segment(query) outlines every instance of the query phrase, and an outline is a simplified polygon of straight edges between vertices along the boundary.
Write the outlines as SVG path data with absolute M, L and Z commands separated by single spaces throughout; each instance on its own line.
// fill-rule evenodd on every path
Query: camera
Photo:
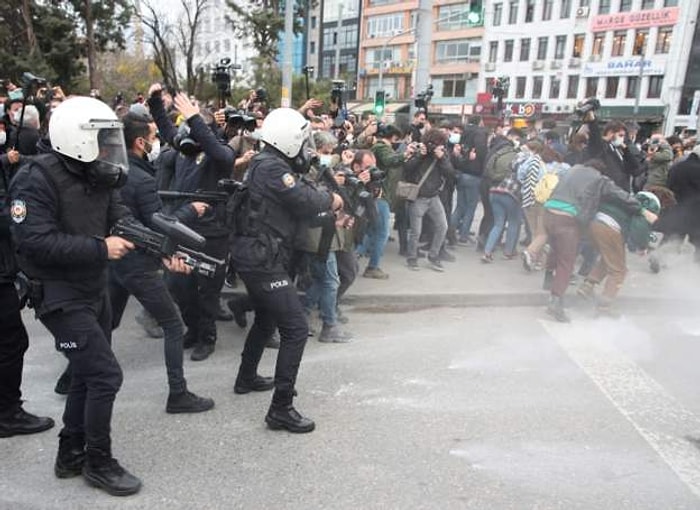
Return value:
M 225 121 L 227 125 L 236 130 L 244 129 L 252 133 L 257 127 L 256 118 L 249 116 L 242 112 L 232 107 L 226 107 L 224 110 Z
M 256 103 L 266 103 L 267 101 L 267 94 L 266 89 L 262 88 L 260 88 L 255 91 L 255 96 L 253 101 Z
M 600 102 L 597 98 L 593 97 L 585 100 L 579 103 L 577 107 L 574 111 L 574 114 L 580 117 L 584 117 L 588 112 L 597 111 L 601 106 Z
M 433 84 L 429 84 L 426 89 L 422 91 L 417 94 L 414 100 L 414 104 L 416 108 L 421 109 L 427 112 L 428 106 L 434 94 Z

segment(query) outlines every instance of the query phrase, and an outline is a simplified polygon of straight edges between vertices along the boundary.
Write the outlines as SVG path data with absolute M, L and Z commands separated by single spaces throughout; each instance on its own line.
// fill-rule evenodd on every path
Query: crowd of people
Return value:
M 456 261 L 455 246 L 470 246 L 485 265 L 520 258 L 524 271 L 543 271 L 543 287 L 552 294 L 546 311 L 557 321 L 569 322 L 563 299 L 580 257 L 578 295 L 595 300 L 599 315 L 616 315 L 615 300 L 625 280 L 627 251 L 647 251 L 653 229 L 669 239 L 688 237 L 700 256 L 700 147 L 691 139 L 654 133 L 640 141 L 638 124 L 611 121 L 601 124 L 592 110 L 580 118 L 576 128 L 563 133 L 552 122 L 525 130 L 502 124 L 489 130 L 478 115 L 461 122 L 432 123 L 425 111 L 417 110 L 406 130 L 366 112 L 359 118 L 337 109 L 322 113 L 322 101 L 310 99 L 298 109 L 268 108 L 264 93 L 254 91 L 236 107 L 214 108 L 155 84 L 130 105 L 120 101 L 110 107 L 96 98 L 68 97 L 59 89 L 48 100 L 27 104 L 20 93 L 7 98 L 0 116 L 0 163 L 3 174 L 0 219 L 2 330 L 0 345 L 0 437 L 39 432 L 53 427 L 53 420 L 23 410 L 20 389 L 23 355 L 29 345 L 14 281 L 20 275 L 21 298 L 29 303 L 69 362 L 55 389 L 67 397 L 54 473 L 61 478 L 83 475 L 88 482 L 115 495 L 135 494 L 142 484 L 111 456 L 110 427 L 112 406 L 123 376 L 110 346 L 111 332 L 119 326 L 129 295 L 144 307 L 138 318 L 150 336 L 163 337 L 168 391 L 167 413 L 197 413 L 213 409 L 213 400 L 190 392 L 183 370 L 183 350 L 192 348 L 191 360 L 204 361 L 215 352 L 218 320 L 232 320 L 247 328 L 248 312 L 254 312 L 234 386 L 236 394 L 275 390 L 265 420 L 270 428 L 302 433 L 314 430 L 314 422 L 292 407 L 297 373 L 308 336 L 326 343 L 344 343 L 354 339 L 338 303 L 358 276 L 380 281 L 390 278 L 382 261 L 392 235 L 408 270 L 444 272 Z M 160 213 L 205 239 L 202 256 L 217 263 L 206 272 L 177 250 L 159 257 L 140 249 L 139 241 L 113 234 L 114 226 L 125 220 L 156 232 Z M 257 374 L 264 348 L 279 348 L 275 378 Z M 222 308 L 222 286 L 238 287 Z M 321 328 L 308 327 L 317 314 Z M 479 203 L 484 214 L 476 225 Z

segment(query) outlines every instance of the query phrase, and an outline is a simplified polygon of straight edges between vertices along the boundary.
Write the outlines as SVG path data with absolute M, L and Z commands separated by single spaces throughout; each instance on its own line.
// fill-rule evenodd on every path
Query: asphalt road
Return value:
M 694 310 L 677 310 L 669 316 L 654 310 L 640 310 L 619 320 L 595 320 L 587 310 L 575 310 L 572 325 L 553 324 L 538 308 L 445 308 L 387 314 L 349 311 L 357 341 L 343 346 L 309 342 L 299 378 L 297 407 L 318 422 L 316 432 L 299 436 L 266 430 L 263 420 L 270 394 L 233 395 L 232 387 L 244 336 L 233 323 L 220 324 L 220 340 L 213 358 L 201 363 L 185 362 L 190 389 L 216 399 L 215 410 L 201 415 L 165 415 L 167 391 L 161 341 L 144 338 L 131 319 L 135 310 L 132 305 L 113 341 L 124 370 L 126 380 L 116 402 L 113 424 L 114 455 L 145 482 L 140 495 L 116 499 L 86 485 L 83 479 L 57 480 L 52 473 L 58 428 L 43 434 L 0 440 L 0 509 L 230 509 L 234 508 L 375 509 L 700 509 L 700 401 L 697 364 L 700 357 L 700 318 Z M 28 319 L 32 345 L 26 359 L 24 390 L 27 410 L 60 418 L 64 400 L 51 391 L 64 363 L 40 324 Z M 260 372 L 271 374 L 276 351 L 267 351 Z

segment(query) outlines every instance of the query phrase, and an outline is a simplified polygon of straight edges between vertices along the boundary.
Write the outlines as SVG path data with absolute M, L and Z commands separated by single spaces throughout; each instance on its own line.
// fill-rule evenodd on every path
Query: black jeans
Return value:
M 55 338 L 56 348 L 68 358 L 72 380 L 63 415 L 64 431 L 71 435 L 85 434 L 87 447 L 99 449 L 106 452 L 111 452 L 111 442 L 110 435 L 113 404 L 123 379 L 121 368 L 110 347 L 111 333 L 111 310 L 108 295 L 106 294 L 87 305 L 68 311 L 58 310 L 45 315 L 39 318 Z
M 481 181 L 479 190 L 483 211 L 483 216 L 478 231 L 479 245 L 485 245 L 488 236 L 493 226 L 494 221 L 493 210 L 490 201 L 490 196 L 491 180 L 484 177 Z
M 254 378 L 267 341 L 277 327 L 280 333 L 280 343 L 275 372 L 275 395 L 272 402 L 279 405 L 291 404 L 296 380 L 301 360 L 308 335 L 308 325 L 303 306 L 288 274 L 283 272 L 266 274 L 254 272 L 238 273 L 245 284 L 255 310 L 254 322 L 247 336 L 242 354 L 239 377 L 250 380 Z
M 171 393 L 179 393 L 186 390 L 186 382 L 183 369 L 183 342 L 184 326 L 176 306 L 169 292 L 161 274 L 157 271 L 145 271 L 133 270 L 127 265 L 129 261 L 118 261 L 110 265 L 109 291 L 112 308 L 112 329 L 116 329 L 119 325 L 129 296 L 133 295 L 164 331 L 164 354 L 169 388 Z
M 187 275 L 175 273 L 168 273 L 167 278 L 168 287 L 180 310 L 184 322 L 190 335 L 196 334 L 199 343 L 215 343 L 217 338 L 216 319 L 219 308 L 219 302 L 220 292 L 225 279 L 226 269 L 225 265 L 217 270 L 213 278 L 209 278 L 193 273 Z M 207 238 L 204 252 L 208 255 L 220 259 L 225 259 L 228 253 L 228 243 L 226 238 Z
M 28 347 L 28 336 L 21 317 L 17 292 L 13 283 L 1 283 L 0 288 L 0 414 L 13 410 L 16 406 L 21 404 L 21 393 L 20 389 L 22 377 L 23 363 L 23 357 Z
M 338 275 L 340 279 L 340 284 L 337 295 L 339 301 L 355 280 L 358 270 L 358 263 L 354 251 L 337 251 L 336 255 Z

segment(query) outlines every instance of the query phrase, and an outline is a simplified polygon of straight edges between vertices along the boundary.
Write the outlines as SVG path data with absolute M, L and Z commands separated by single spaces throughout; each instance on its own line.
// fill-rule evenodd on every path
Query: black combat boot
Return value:
M 54 420 L 48 417 L 40 417 L 27 412 L 22 407 L 20 403 L 0 413 L 0 437 L 11 437 L 17 435 L 24 435 L 42 432 L 51 428 L 54 426 Z
M 59 447 L 54 468 L 55 476 L 62 479 L 75 477 L 81 475 L 85 461 L 85 439 L 83 434 L 71 434 L 63 430 L 59 434 Z
M 71 374 L 68 368 L 67 367 L 63 373 L 60 376 L 56 383 L 54 390 L 55 393 L 61 395 L 68 395 L 70 388 L 72 379 Z
M 198 341 L 194 348 L 190 357 L 191 361 L 202 361 L 207 359 L 215 350 L 215 345 L 217 338 L 216 330 L 215 327 L 205 333 L 200 333 Z
M 272 403 L 266 416 L 265 420 L 269 428 L 273 430 L 280 430 L 284 429 L 293 433 L 307 433 L 313 431 L 315 427 L 315 423 L 311 420 L 301 415 L 292 405 L 293 394 L 276 391 L 273 397 Z
M 257 374 L 251 379 L 245 378 L 239 372 L 234 385 L 234 393 L 239 394 L 246 394 L 255 391 L 257 392 L 268 391 L 274 388 L 274 378 L 261 376 Z
M 247 322 L 246 311 L 244 305 L 242 296 L 234 296 L 227 301 L 227 305 L 233 316 L 237 325 L 244 330 L 247 326 Z
M 137 493 L 141 487 L 141 481 L 119 465 L 118 461 L 111 456 L 111 453 L 95 448 L 87 448 L 86 460 L 83 469 L 83 475 L 87 482 L 91 485 L 101 489 L 114 496 L 127 496 Z
M 170 393 L 166 405 L 166 412 L 170 414 L 191 413 L 196 413 L 208 411 L 214 407 L 214 401 L 210 398 L 201 397 L 185 389 L 184 391 L 177 393 Z
M 567 323 L 570 322 L 570 319 L 566 313 L 563 303 L 563 298 L 561 297 L 552 295 L 550 298 L 550 302 L 546 310 L 549 315 L 559 322 Z
M 226 309 L 222 306 L 221 302 L 219 302 L 218 310 L 217 311 L 216 316 L 216 320 L 219 321 L 229 322 L 234 320 L 234 316 L 230 311 Z

